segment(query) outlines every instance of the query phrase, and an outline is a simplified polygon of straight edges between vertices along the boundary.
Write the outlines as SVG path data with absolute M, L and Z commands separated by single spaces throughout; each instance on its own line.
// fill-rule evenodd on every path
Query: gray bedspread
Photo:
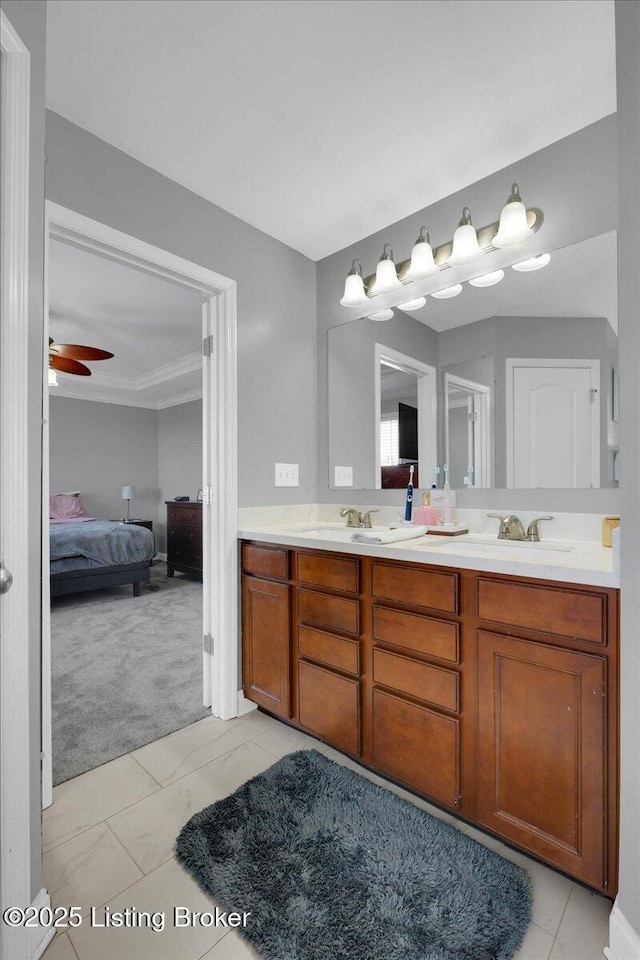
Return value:
M 51 562 L 74 557 L 83 557 L 101 566 L 113 566 L 151 561 L 154 553 L 154 539 L 151 531 L 138 525 L 104 520 L 93 520 L 84 522 L 50 525 L 50 558 Z

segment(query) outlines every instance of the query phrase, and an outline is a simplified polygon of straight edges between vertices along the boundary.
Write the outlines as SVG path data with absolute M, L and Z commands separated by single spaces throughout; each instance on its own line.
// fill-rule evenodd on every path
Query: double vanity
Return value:
M 526 543 L 499 539 L 487 529 L 456 538 L 426 536 L 395 543 L 371 544 L 352 542 L 354 530 L 316 518 L 315 523 L 283 523 L 269 527 L 241 524 L 243 671 L 244 695 L 272 714 L 334 746 L 366 766 L 613 898 L 617 884 L 617 766 L 618 592 L 609 552 L 595 541 Z

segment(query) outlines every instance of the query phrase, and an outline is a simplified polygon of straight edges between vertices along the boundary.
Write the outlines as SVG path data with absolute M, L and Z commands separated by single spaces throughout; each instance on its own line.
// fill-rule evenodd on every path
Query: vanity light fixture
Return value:
M 380 294 L 393 292 L 402 289 L 402 284 L 398 277 L 396 267 L 393 258 L 393 249 L 391 244 L 386 243 L 383 247 L 383 253 L 380 258 L 376 271 L 376 278 L 371 291 L 374 296 Z
M 381 310 L 368 315 L 368 319 L 376 321 L 386 321 L 393 318 L 394 314 L 392 309 L 386 309 L 385 310 Z
M 461 284 L 457 284 L 433 293 L 432 292 L 431 296 L 437 299 L 448 299 L 456 296 L 461 293 L 463 288 Z
M 498 230 L 492 242 L 494 247 L 501 248 L 515 246 L 526 241 L 533 236 L 533 232 L 528 222 L 526 208 L 521 199 L 518 184 L 513 182 L 511 194 L 501 212 Z
M 352 267 L 347 276 L 345 283 L 344 295 L 340 302 L 342 306 L 363 306 L 367 304 L 369 300 L 365 290 L 362 274 L 362 267 L 361 263 L 358 259 L 354 259 L 352 263 Z
M 491 272 L 469 280 L 469 284 L 475 287 L 487 287 L 492 286 L 500 282 L 504 277 L 504 270 L 501 269 Z
M 416 310 L 420 309 L 425 306 L 427 301 L 425 297 L 421 297 L 401 303 L 398 305 L 399 309 L 410 311 Z
M 543 268 L 549 263 L 551 258 L 549 253 L 544 253 L 512 265 L 513 269 L 519 272 L 531 272 Z
M 409 281 L 429 278 L 437 273 L 439 269 L 435 262 L 434 258 L 428 230 L 424 226 L 420 228 L 420 234 L 416 241 L 412 250 L 410 265 L 405 275 L 405 279 Z
M 453 238 L 453 249 L 451 254 L 448 259 L 449 264 L 455 266 L 471 262 L 479 256 L 483 252 L 478 243 L 477 233 L 471 221 L 470 209 L 466 206 L 463 210 L 463 215 L 455 232 Z
M 48 370 L 48 387 L 55 387 L 59 386 L 57 376 L 55 369 L 50 367 Z

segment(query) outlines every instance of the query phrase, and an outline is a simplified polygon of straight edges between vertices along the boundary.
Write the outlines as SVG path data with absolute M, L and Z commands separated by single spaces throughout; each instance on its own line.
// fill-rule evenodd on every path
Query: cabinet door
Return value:
M 287 718 L 291 717 L 290 692 L 290 642 L 289 585 L 250 577 L 244 577 L 242 589 L 243 609 L 243 683 L 245 696 L 276 714 Z
M 486 826 L 588 883 L 601 887 L 605 880 L 604 826 L 606 814 L 605 684 L 606 664 L 603 658 L 479 631 L 479 773 L 478 820 Z
M 358 757 L 361 752 L 360 707 L 360 684 L 358 680 L 352 679 L 303 661 L 298 661 L 299 720 L 301 725 L 336 747 Z

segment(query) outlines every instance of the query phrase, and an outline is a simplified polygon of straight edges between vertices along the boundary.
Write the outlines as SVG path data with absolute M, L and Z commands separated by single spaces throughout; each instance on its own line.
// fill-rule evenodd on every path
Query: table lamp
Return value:
M 129 522 L 130 501 L 136 498 L 136 490 L 135 486 L 130 485 L 126 485 L 122 487 L 121 495 L 121 499 L 127 501 L 127 514 L 126 519 L 122 522 Z

